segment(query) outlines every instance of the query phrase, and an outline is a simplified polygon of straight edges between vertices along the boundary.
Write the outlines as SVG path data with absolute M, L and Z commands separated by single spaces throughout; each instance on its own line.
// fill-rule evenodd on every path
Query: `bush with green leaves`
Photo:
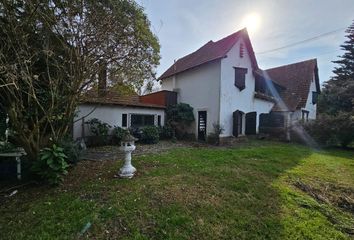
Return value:
M 187 127 L 195 120 L 194 116 L 193 109 L 189 104 L 183 103 L 179 103 L 175 105 L 170 105 L 166 110 L 166 115 L 167 121 L 166 121 L 173 129 L 174 138 L 175 138 L 177 134 L 178 137 L 184 136 L 186 132 L 186 127 Z
M 67 174 L 67 169 L 69 166 L 67 162 L 66 163 L 67 158 L 62 147 L 60 147 L 53 143 L 53 146 L 49 148 L 45 148 L 40 151 L 39 158 L 36 162 L 34 162 L 32 167 L 32 171 L 38 175 L 44 180 L 48 182 L 49 184 L 54 185 L 58 185 L 63 180 L 63 176 Z
M 169 124 L 165 124 L 167 125 L 161 126 L 159 128 L 159 135 L 160 139 L 171 139 L 173 136 L 173 129 Z
M 56 144 L 60 146 L 63 148 L 64 153 L 67 157 L 67 162 L 71 164 L 77 164 L 77 163 L 80 159 L 80 158 L 82 151 L 79 142 L 75 141 L 70 137 L 65 137 Z
M 86 124 L 89 124 L 90 131 L 96 136 L 107 136 L 110 128 L 112 127 L 107 123 L 105 123 L 100 120 L 96 118 L 93 118 L 86 122 Z
M 158 127 L 154 126 L 146 126 L 141 129 L 142 131 L 141 137 L 140 141 L 144 143 L 151 144 L 155 144 L 159 142 L 159 131 Z
M 317 119 L 304 124 L 305 129 L 316 142 L 322 145 L 329 146 L 333 146 L 340 145 L 344 147 L 348 146 L 350 143 L 354 141 L 354 115 L 344 112 L 339 112 L 336 116 L 324 114 L 319 115 Z
M 0 153 L 9 152 L 13 152 L 19 149 L 13 144 L 9 142 L 1 142 L 0 145 Z
M 114 141 L 118 144 L 120 144 L 120 143 L 124 136 L 128 134 L 130 132 L 126 129 L 124 129 L 118 126 L 115 126 L 113 130 L 113 137 Z
M 86 124 L 89 124 L 90 131 L 97 137 L 94 142 L 98 145 L 103 145 L 108 143 L 108 137 L 109 131 L 111 127 L 112 126 L 107 123 L 103 122 L 100 120 L 96 118 L 93 118 L 86 122 Z

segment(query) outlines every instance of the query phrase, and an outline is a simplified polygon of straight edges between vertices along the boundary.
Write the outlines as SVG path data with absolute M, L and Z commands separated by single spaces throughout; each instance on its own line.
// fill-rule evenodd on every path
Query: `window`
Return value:
M 242 68 L 234 67 L 235 71 L 235 81 L 234 83 L 237 88 L 241 91 L 245 88 L 245 76 L 247 72 L 247 68 Z
M 255 81 L 255 92 L 265 93 L 266 92 L 265 79 L 257 75 L 256 74 Z
M 151 126 L 154 125 L 154 115 L 148 115 L 132 114 L 131 117 L 131 127 Z
M 312 93 L 312 103 L 315 105 L 317 103 L 318 99 L 318 93 L 314 91 Z
M 161 126 L 161 115 L 158 115 L 158 126 Z
M 127 114 L 122 114 L 122 127 L 127 127 Z

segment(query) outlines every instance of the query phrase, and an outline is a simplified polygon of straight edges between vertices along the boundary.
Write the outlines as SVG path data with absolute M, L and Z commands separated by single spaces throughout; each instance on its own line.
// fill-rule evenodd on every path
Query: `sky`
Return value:
M 161 46 L 161 57 L 160 64 L 157 69 L 157 76 L 161 75 L 174 61 L 196 50 L 210 40 L 216 41 L 233 33 L 243 28 L 245 16 L 254 15 L 258 16 L 258 29 L 249 32 L 250 37 L 260 68 L 265 69 L 314 58 L 318 59 L 319 74 L 321 83 L 329 79 L 335 66 L 331 61 L 335 60 L 343 53 L 339 47 L 345 40 L 345 29 L 354 21 L 354 0 L 217 0 L 136 0 L 144 9 L 151 23 L 151 29 L 158 38 Z M 277 51 L 260 54 L 260 53 L 318 36 L 332 31 L 336 32 L 305 43 Z

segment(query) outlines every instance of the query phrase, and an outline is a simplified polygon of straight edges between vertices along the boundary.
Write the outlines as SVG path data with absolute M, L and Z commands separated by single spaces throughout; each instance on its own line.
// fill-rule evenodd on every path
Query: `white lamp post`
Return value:
M 128 133 L 122 138 L 120 150 L 124 152 L 125 154 L 125 161 L 124 166 L 120 169 L 119 176 L 123 178 L 131 178 L 133 177 L 135 172 L 136 172 L 136 168 L 132 166 L 131 161 L 131 153 L 136 149 L 136 145 L 135 147 L 134 143 L 136 140 L 138 140 Z

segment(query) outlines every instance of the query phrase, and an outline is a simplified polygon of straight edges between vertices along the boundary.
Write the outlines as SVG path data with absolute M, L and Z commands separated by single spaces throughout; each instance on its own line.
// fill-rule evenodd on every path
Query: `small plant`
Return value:
M 77 163 L 80 159 L 80 157 L 82 150 L 79 143 L 75 141 L 71 140 L 73 139 L 69 137 L 66 137 L 64 138 L 58 142 L 58 145 L 62 147 L 63 149 L 64 154 L 67 156 L 67 162 L 73 164 L 77 164 Z
M 216 123 L 213 123 L 214 134 L 216 134 L 218 136 L 221 134 L 225 131 L 224 127 L 220 124 Z
M 67 157 L 64 152 L 64 149 L 54 144 L 51 148 L 45 148 L 40 151 L 39 158 L 32 166 L 32 171 L 39 175 L 42 178 L 52 185 L 58 185 L 63 180 L 63 176 L 67 174 L 67 169 L 69 165 L 68 165 L 66 161 Z
M 145 126 L 147 127 L 143 127 L 142 130 L 141 138 L 140 140 L 144 143 L 151 144 L 155 144 L 159 142 L 159 131 L 158 127 L 154 126 Z
M 213 123 L 213 127 L 214 131 L 213 133 L 209 134 L 208 138 L 208 142 L 212 144 L 219 145 L 220 143 L 220 134 L 222 134 L 223 133 L 225 129 L 224 128 L 221 124 L 215 123 Z

